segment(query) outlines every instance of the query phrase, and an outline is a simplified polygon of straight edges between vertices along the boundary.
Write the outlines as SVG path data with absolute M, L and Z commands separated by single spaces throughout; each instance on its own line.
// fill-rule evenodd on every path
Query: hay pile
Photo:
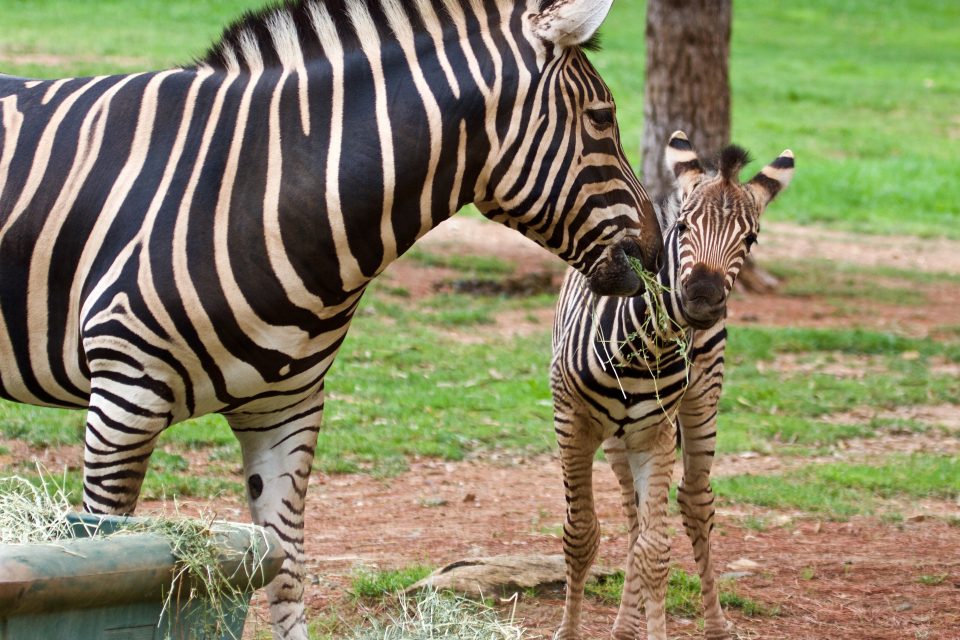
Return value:
M 203 614 L 203 621 L 196 621 L 203 626 L 205 636 L 218 637 L 229 630 L 226 619 L 235 608 L 246 604 L 251 589 L 236 584 L 236 576 L 225 575 L 221 568 L 224 550 L 218 543 L 217 534 L 230 530 L 244 529 L 244 525 L 217 523 L 212 517 L 186 518 L 176 515 L 171 518 L 138 518 L 116 529 L 102 530 L 98 527 L 87 527 L 88 534 L 106 538 L 139 534 L 153 534 L 166 539 L 175 560 L 170 588 L 164 593 L 163 612 L 170 615 L 175 607 L 182 609 L 192 604 L 191 614 Z M 75 514 L 63 485 L 41 472 L 37 482 L 18 476 L 0 478 L 0 544 L 57 544 L 77 538 Z M 259 552 L 269 547 L 263 531 L 249 525 L 251 556 L 262 560 L 268 554 Z M 262 568 L 255 565 L 249 575 L 255 575 Z
M 513 616 L 507 621 L 501 620 L 494 609 L 484 604 L 458 596 L 428 588 L 413 596 L 398 594 L 400 613 L 389 616 L 386 622 L 373 619 L 367 628 L 358 630 L 346 640 L 522 640 L 527 637 L 526 632 L 513 622 Z

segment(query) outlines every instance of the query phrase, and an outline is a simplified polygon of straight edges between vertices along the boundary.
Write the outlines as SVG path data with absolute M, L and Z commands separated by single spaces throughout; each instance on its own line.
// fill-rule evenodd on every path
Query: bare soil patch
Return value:
M 773 256 L 783 259 L 803 259 L 818 258 L 863 266 L 881 266 L 935 273 L 939 272 L 960 273 L 960 242 L 954 240 L 860 234 L 850 232 L 829 230 L 814 226 L 803 226 L 781 222 L 765 222 L 761 242 L 756 253 L 760 260 Z
M 736 579 L 736 593 L 780 610 L 775 617 L 750 618 L 735 610 L 728 613 L 743 638 L 954 638 L 960 616 L 960 528 L 930 515 L 917 516 L 895 525 L 872 518 L 855 518 L 847 522 L 831 522 L 753 510 L 782 525 L 759 531 L 746 528 L 729 511 L 718 514 L 714 545 L 718 571 L 725 573 L 732 562 L 745 557 L 760 565 L 750 575 Z M 315 476 L 307 507 L 308 602 L 312 615 L 356 609 L 345 600 L 352 572 L 359 567 L 395 568 L 418 563 L 440 565 L 470 556 L 561 553 L 560 528 L 565 508 L 559 466 L 554 458 L 540 457 L 499 465 L 486 462 L 445 463 L 416 461 L 409 472 L 386 481 L 363 476 Z M 627 542 L 615 480 L 606 465 L 598 462 L 595 472 L 597 507 L 604 531 L 598 562 L 622 567 Z M 536 638 L 549 638 L 561 619 L 562 594 L 550 593 L 520 600 L 519 615 Z M 607 638 L 617 608 L 589 600 L 586 613 L 586 639 Z M 674 564 L 693 573 L 696 568 L 678 516 L 672 518 Z M 699 637 L 694 621 L 674 618 L 669 621 L 672 637 Z
M 728 612 L 743 639 L 900 638 L 960 639 L 960 527 L 955 522 L 960 506 L 948 501 L 913 501 L 895 506 L 906 518 L 897 524 L 873 517 L 856 517 L 847 522 L 823 521 L 797 514 L 742 507 L 722 509 L 718 515 L 714 546 L 719 571 L 745 557 L 760 567 L 736 581 L 736 593 L 780 610 L 777 616 L 750 618 L 737 611 Z M 306 508 L 307 602 L 311 619 L 322 619 L 332 611 L 359 622 L 358 606 L 349 599 L 350 576 L 359 567 L 393 568 L 419 563 L 436 566 L 470 556 L 560 552 L 564 502 L 559 465 L 554 457 L 518 458 L 499 453 L 486 459 L 455 463 L 414 459 L 408 472 L 386 480 L 363 475 L 314 474 Z M 730 321 L 786 326 L 867 327 L 925 336 L 960 323 L 960 285 L 942 282 L 924 289 L 929 305 L 862 305 L 845 309 L 816 297 L 737 295 L 730 304 Z M 960 242 L 875 238 L 776 224 L 767 226 L 759 259 L 831 258 L 861 265 L 891 265 L 905 268 L 960 273 Z M 454 218 L 426 236 L 419 247 L 433 253 L 495 255 L 516 265 L 513 275 L 549 273 L 556 288 L 564 270 L 560 261 L 512 231 L 472 218 Z M 960 417 L 957 406 L 940 405 L 879 414 L 869 408 L 828 419 L 866 421 L 874 417 L 903 417 L 941 427 L 922 434 L 891 433 L 875 439 L 849 441 L 827 456 L 796 458 L 796 463 L 861 460 L 893 451 L 959 451 L 956 435 Z M 599 562 L 622 567 L 627 541 L 616 482 L 606 465 L 598 464 L 595 475 L 597 510 L 604 527 Z M 466 341 L 527 335 L 551 325 L 552 309 L 506 311 L 492 324 L 449 334 Z M 403 259 L 385 273 L 386 284 L 405 288 L 415 302 L 463 273 Z M 535 637 L 549 638 L 561 619 L 562 597 L 559 593 L 521 599 L 518 612 Z M 749 454 L 717 458 L 715 475 L 780 473 L 793 467 L 793 458 Z M 52 471 L 81 464 L 80 446 L 35 450 L 17 441 L 0 441 L 10 452 L 0 462 L 43 456 Z M 211 511 L 226 519 L 249 520 L 242 498 L 227 496 L 219 499 L 179 501 L 179 512 L 187 515 Z M 617 607 L 587 601 L 585 638 L 608 638 Z M 879 363 L 845 356 L 816 364 L 833 375 L 856 378 Z M 691 574 L 695 566 L 678 517 L 672 517 L 674 563 Z M 786 356 L 766 365 L 784 372 L 809 373 L 811 364 Z M 695 620 L 670 619 L 671 637 L 700 637 Z M 204 468 L 206 452 L 186 452 L 193 470 Z M 748 527 L 744 515 L 773 524 L 762 531 Z M 169 503 L 142 504 L 141 512 L 170 511 Z M 955 363 L 937 362 L 944 376 L 956 370 Z M 257 597 L 257 613 L 265 620 L 266 606 L 262 595 Z

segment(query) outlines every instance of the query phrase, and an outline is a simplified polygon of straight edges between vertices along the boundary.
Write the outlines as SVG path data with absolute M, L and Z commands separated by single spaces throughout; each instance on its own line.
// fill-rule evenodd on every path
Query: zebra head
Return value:
M 747 151 L 733 144 L 720 153 L 717 172 L 706 172 L 684 132 L 677 131 L 671 136 L 665 155 L 666 164 L 676 177 L 678 189 L 672 196 L 674 213 L 671 227 L 667 230 L 668 240 L 676 235 L 677 272 L 674 283 L 683 316 L 690 326 L 700 329 L 708 328 L 725 316 L 727 298 L 746 257 L 757 238 L 760 216 L 769 202 L 789 184 L 794 172 L 794 158 L 791 150 L 786 150 L 748 182 L 741 184 L 738 178 L 739 172 L 749 161 Z
M 631 169 L 621 148 L 615 105 L 609 90 L 584 53 L 596 45 L 596 32 L 611 7 L 612 0 L 527 0 L 525 13 L 509 21 L 510 35 L 519 49 L 516 68 L 506 63 L 494 120 L 500 147 L 492 149 L 486 169 L 485 197 L 476 202 L 486 217 L 510 226 L 555 253 L 586 276 L 593 292 L 603 295 L 633 295 L 642 286 L 627 257 L 639 258 L 646 268 L 656 270 L 663 243 L 653 205 Z

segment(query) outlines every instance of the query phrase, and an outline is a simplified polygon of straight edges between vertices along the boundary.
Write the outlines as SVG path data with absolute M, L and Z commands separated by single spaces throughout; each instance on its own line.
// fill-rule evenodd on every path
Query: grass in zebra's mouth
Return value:
M 676 416 L 668 413 L 661 400 L 658 379 L 653 369 L 659 370 L 662 356 L 660 352 L 653 354 L 645 347 L 640 351 L 634 351 L 623 357 L 623 352 L 630 348 L 630 344 L 639 338 L 646 344 L 649 336 L 657 336 L 656 340 L 663 340 L 674 344 L 686 363 L 688 381 L 690 367 L 689 350 L 690 346 L 686 330 L 669 315 L 663 299 L 672 291 L 661 283 L 657 275 L 645 269 L 640 260 L 627 255 L 627 260 L 643 285 L 642 296 L 646 303 L 646 316 L 640 329 L 627 335 L 620 344 L 614 344 L 604 336 L 594 310 L 594 325 L 596 332 L 594 343 L 596 354 L 604 366 L 609 366 L 620 385 L 617 368 L 622 368 L 637 360 L 641 361 L 647 367 L 655 387 L 655 396 L 659 406 L 663 408 L 668 420 L 672 422 Z M 595 345 L 599 343 L 604 348 L 602 355 Z M 626 399 L 626 394 L 621 384 L 620 390 Z M 679 410 L 678 402 L 673 412 Z M 597 298 L 593 298 L 595 306 Z

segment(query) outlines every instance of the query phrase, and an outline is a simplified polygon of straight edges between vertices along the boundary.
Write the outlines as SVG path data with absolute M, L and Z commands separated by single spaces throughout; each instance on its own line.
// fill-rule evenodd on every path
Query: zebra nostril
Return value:
M 713 283 L 697 282 L 693 282 L 684 287 L 684 293 L 688 302 L 711 307 L 719 305 L 724 302 L 724 291 L 722 287 L 717 287 Z
M 701 263 L 695 265 L 689 278 L 683 285 L 683 293 L 688 303 L 692 303 L 699 306 L 716 307 L 724 304 L 726 295 L 723 274 Z

